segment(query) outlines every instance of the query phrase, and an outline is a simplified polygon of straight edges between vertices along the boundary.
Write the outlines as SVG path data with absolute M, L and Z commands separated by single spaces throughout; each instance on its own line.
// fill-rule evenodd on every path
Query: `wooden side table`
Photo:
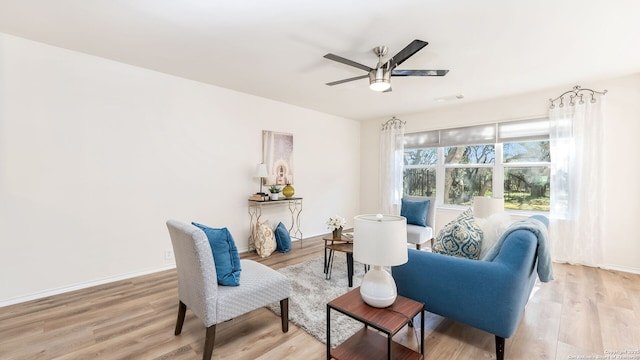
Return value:
M 357 360 L 384 359 L 396 359 L 419 360 L 424 359 L 424 304 L 398 295 L 395 303 L 386 308 L 377 308 L 369 306 L 362 300 L 359 287 L 327 303 L 327 336 L 326 347 L 327 359 L 353 359 Z M 363 323 L 364 328 L 332 350 L 330 339 L 331 335 L 330 314 L 332 309 L 344 314 Z M 392 341 L 392 337 L 413 319 L 417 314 L 421 314 L 420 352 L 408 348 L 401 344 Z M 379 333 L 368 328 L 369 326 L 385 334 L 387 338 Z
M 347 257 L 347 266 L 349 287 L 352 287 L 353 272 L 353 246 L 352 239 L 343 235 L 340 239 L 334 239 L 331 234 L 323 237 L 324 245 L 324 272 L 328 281 L 331 277 L 331 273 L 334 253 L 336 251 L 345 253 Z

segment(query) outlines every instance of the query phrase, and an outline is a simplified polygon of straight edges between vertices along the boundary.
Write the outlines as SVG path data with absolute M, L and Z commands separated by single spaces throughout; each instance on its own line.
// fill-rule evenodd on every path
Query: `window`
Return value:
M 405 134 L 404 173 L 404 195 L 435 196 L 439 204 L 470 206 L 474 196 L 491 196 L 504 197 L 506 209 L 545 211 L 549 211 L 549 182 L 550 162 L 547 119 L 529 120 Z
M 403 182 L 404 186 L 403 193 L 412 196 L 434 196 L 436 192 L 436 170 L 438 155 L 438 148 L 426 148 L 424 149 L 414 149 L 409 151 L 405 151 L 404 156 L 404 171 Z
M 474 196 L 490 196 L 492 193 L 492 183 L 495 159 L 495 145 L 477 145 L 444 147 L 444 166 L 445 170 L 444 189 L 444 204 L 470 205 Z
M 549 211 L 550 187 L 550 163 L 549 140 L 544 141 L 516 142 L 503 144 L 504 190 L 505 207 L 509 209 Z

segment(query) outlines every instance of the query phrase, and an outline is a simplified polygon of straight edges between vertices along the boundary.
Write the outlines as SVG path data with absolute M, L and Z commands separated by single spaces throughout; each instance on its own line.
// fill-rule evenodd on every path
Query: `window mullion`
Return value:
M 504 198 L 504 175 L 503 152 L 503 144 L 498 142 L 495 146 L 495 158 L 492 181 L 492 189 L 493 197 L 500 198 Z
M 438 147 L 438 157 L 436 175 L 436 204 L 440 205 L 444 204 L 445 174 L 444 157 L 444 147 Z

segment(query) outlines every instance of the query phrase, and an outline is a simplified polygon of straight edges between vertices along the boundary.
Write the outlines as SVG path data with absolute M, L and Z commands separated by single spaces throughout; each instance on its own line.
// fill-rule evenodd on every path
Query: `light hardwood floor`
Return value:
M 0 309 L 0 359 L 201 359 L 204 342 L 204 326 L 188 311 L 181 336 L 173 336 L 177 312 L 177 284 L 175 270 L 171 270 L 5 307 Z M 640 359 L 640 275 L 555 263 L 556 281 L 544 284 L 537 284 L 516 334 L 506 341 L 506 359 Z M 265 308 L 218 325 L 213 359 L 322 359 L 326 358 L 324 345 L 293 324 L 285 335 L 281 332 L 279 318 Z M 493 335 L 429 313 L 426 318 L 425 343 L 425 359 L 495 359 Z M 276 269 L 321 256 L 323 242 L 318 238 L 304 241 L 303 250 L 295 242 L 289 254 L 276 253 L 265 259 L 260 259 L 254 254 L 242 254 L 243 258 L 256 259 Z M 413 329 L 404 329 L 394 339 L 409 346 L 416 346 L 416 337 Z

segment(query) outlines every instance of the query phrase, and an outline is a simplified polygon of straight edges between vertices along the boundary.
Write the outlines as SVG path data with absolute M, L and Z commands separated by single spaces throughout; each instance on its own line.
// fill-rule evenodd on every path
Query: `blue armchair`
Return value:
M 427 311 L 467 324 L 495 335 L 497 360 L 504 359 L 505 338 L 511 337 L 517 328 L 537 276 L 539 233 L 525 229 L 517 229 L 510 232 L 508 230 L 498 244 L 500 250 L 492 261 L 473 260 L 409 249 L 408 263 L 392 268 L 392 274 L 397 284 L 398 294 L 424 303 Z M 540 227 L 549 226 L 546 217 L 535 217 L 544 224 Z M 548 258 L 542 262 L 551 263 Z

